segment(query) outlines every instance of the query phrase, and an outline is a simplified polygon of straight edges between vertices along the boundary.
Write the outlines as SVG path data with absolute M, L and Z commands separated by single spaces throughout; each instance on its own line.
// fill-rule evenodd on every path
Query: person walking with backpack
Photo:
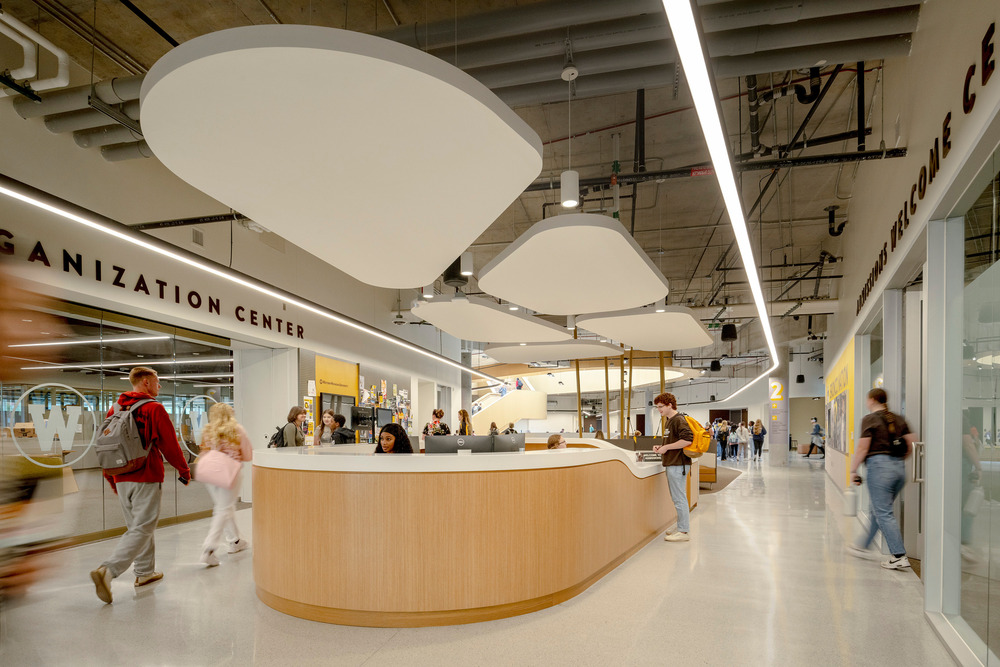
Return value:
M 685 480 L 687 472 L 691 464 L 691 460 L 682 450 L 693 443 L 694 435 L 684 415 L 677 411 L 676 397 L 670 393 L 662 393 L 654 398 L 654 404 L 660 414 L 668 420 L 664 429 L 663 444 L 653 447 L 653 452 L 662 456 L 662 464 L 665 468 L 670 494 L 677 513 L 677 532 L 665 534 L 664 540 L 671 542 L 680 542 L 689 541 L 690 517 Z
M 810 447 L 808 452 L 804 457 L 809 458 L 814 448 L 816 448 L 823 458 L 825 458 L 824 435 L 823 430 L 816 417 L 811 418 L 812 428 L 810 435 Z
M 754 460 L 761 460 L 763 442 L 767 432 L 760 419 L 757 419 L 752 428 L 752 434 L 754 449 Z
M 717 450 L 722 461 L 727 460 L 728 446 L 728 440 L 729 430 L 727 421 L 723 420 L 717 425 L 716 432 Z
M 221 564 L 215 553 L 225 531 L 231 539 L 229 542 L 228 553 L 233 554 L 249 548 L 249 542 L 241 537 L 235 520 L 235 507 L 241 489 L 242 475 L 242 464 L 229 488 L 205 484 L 214 505 L 210 528 L 203 544 L 201 561 L 210 568 Z M 201 449 L 202 453 L 213 450 L 218 451 L 240 463 L 252 460 L 252 448 L 246 430 L 236 421 L 233 408 L 226 403 L 216 403 L 209 409 L 209 422 L 203 430 Z
M 859 557 L 871 559 L 876 555 L 868 549 L 877 531 L 881 530 L 892 557 L 881 562 L 881 567 L 888 569 L 902 569 L 910 567 L 899 526 L 893 510 L 893 504 L 905 484 L 906 475 L 904 461 L 911 451 L 917 435 L 911 432 L 904 418 L 889 411 L 887 407 L 887 394 L 882 388 L 875 388 L 867 393 L 867 406 L 870 413 L 863 418 L 861 425 L 861 433 L 851 465 L 852 485 L 861 485 L 862 479 L 856 472 L 863 461 L 866 465 L 872 514 L 869 531 L 864 538 L 847 546 L 849 552 Z
M 191 472 L 177 439 L 173 425 L 163 405 L 155 400 L 161 387 L 156 371 L 146 367 L 134 367 L 129 374 L 132 390 L 121 394 L 117 402 L 118 410 L 113 407 L 109 412 L 109 416 L 120 410 L 129 410 L 137 426 L 141 442 L 148 452 L 141 467 L 132 472 L 105 477 L 119 500 L 125 520 L 126 531 L 119 540 L 111 556 L 90 573 L 99 599 L 108 604 L 112 602 L 111 581 L 134 564 L 135 588 L 163 579 L 163 573 L 155 571 L 155 548 L 153 535 L 158 521 L 164 477 L 163 456 L 178 471 L 180 483 L 187 485 L 191 479 Z

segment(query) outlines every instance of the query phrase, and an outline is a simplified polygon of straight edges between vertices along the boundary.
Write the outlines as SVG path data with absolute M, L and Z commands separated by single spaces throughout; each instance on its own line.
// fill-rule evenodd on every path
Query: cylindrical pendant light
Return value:
M 565 208 L 576 208 L 579 204 L 579 175 L 577 171 L 573 170 L 567 170 L 562 172 L 560 179 L 560 191 L 561 205 Z
M 721 363 L 718 359 L 713 359 L 710 364 L 710 370 L 714 372 L 721 371 Z
M 426 299 L 430 299 L 434 298 L 434 289 L 433 285 L 429 285 L 422 288 L 422 296 Z
M 728 323 L 723 325 L 721 333 L 721 340 L 726 342 L 733 341 L 737 341 L 737 328 L 735 324 L 731 323 Z
M 574 330 L 576 327 L 576 316 L 572 315 L 567 316 L 566 328 L 569 330 Z
M 473 276 L 473 255 L 471 251 L 466 251 L 461 254 L 460 259 L 460 272 L 462 276 Z

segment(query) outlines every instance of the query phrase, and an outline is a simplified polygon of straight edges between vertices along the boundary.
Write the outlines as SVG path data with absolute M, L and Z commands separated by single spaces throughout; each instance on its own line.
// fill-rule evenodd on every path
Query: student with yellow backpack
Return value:
M 689 541 L 690 519 L 685 479 L 693 458 L 698 458 L 708 449 L 711 436 L 696 420 L 677 411 L 676 397 L 670 393 L 663 393 L 654 398 L 654 403 L 660 414 L 668 420 L 664 429 L 663 444 L 653 447 L 653 452 L 662 456 L 662 463 L 665 468 L 671 497 L 677 512 L 677 523 L 676 532 L 668 532 L 664 539 L 670 542 L 680 542 Z

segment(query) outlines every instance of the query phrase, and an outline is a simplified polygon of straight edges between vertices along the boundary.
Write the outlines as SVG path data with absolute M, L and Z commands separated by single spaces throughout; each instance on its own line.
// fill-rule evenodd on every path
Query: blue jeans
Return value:
M 888 455 L 869 456 L 865 461 L 867 470 L 867 482 L 872 508 L 869 531 L 861 547 L 868 548 L 878 530 L 882 531 L 889 551 L 894 557 L 906 554 L 899 526 L 893 511 L 893 503 L 905 484 L 905 466 L 904 459 L 892 457 Z
M 689 520 L 690 516 L 687 496 L 686 491 L 686 476 L 685 472 L 688 466 L 670 466 L 666 468 L 666 473 L 670 494 L 676 509 L 677 517 L 677 531 L 686 533 L 689 532 Z

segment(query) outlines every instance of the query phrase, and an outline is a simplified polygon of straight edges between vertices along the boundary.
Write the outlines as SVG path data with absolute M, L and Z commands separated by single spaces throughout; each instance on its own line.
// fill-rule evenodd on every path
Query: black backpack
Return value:
M 284 426 L 278 426 L 275 433 L 269 439 L 267 447 L 271 448 L 286 447 L 283 435 L 283 430 Z
M 897 458 L 904 458 L 907 453 L 907 444 L 903 436 L 896 434 L 895 416 L 891 413 L 887 411 L 882 417 L 887 429 L 889 436 L 889 443 L 888 452 L 890 456 Z

